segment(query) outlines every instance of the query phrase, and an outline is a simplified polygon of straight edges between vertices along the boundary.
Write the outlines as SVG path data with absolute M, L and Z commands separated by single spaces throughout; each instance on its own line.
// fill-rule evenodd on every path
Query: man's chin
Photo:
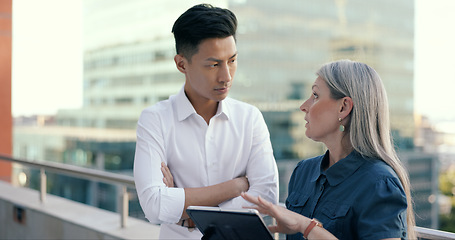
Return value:
M 225 99 L 226 97 L 227 99 L 228 94 L 226 93 L 227 94 L 218 95 L 215 97 L 216 101 L 221 101 Z

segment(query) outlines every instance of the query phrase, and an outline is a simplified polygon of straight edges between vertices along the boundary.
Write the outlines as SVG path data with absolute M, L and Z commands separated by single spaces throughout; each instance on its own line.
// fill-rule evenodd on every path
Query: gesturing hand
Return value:
M 272 225 L 268 227 L 271 232 L 277 232 L 289 234 L 293 234 L 301 231 L 302 227 L 302 222 L 305 222 L 305 217 L 280 206 L 271 203 L 267 201 L 260 197 L 255 197 L 246 193 L 242 193 L 241 196 L 246 200 L 257 205 L 252 207 L 247 208 L 253 208 L 257 210 L 262 214 L 266 214 L 276 219 L 277 225 Z

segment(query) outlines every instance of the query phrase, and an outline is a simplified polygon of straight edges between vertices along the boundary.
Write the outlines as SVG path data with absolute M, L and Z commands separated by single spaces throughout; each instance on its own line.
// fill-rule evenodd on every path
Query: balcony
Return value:
M 0 239 L 158 239 L 159 233 L 159 227 L 142 220 L 128 216 L 128 202 L 130 197 L 126 187 L 134 188 L 133 177 L 63 164 L 44 162 L 31 162 L 0 155 L 0 160 L 40 169 L 40 191 L 14 186 L 9 183 L 0 181 Z M 46 172 L 52 172 L 113 184 L 121 189 L 119 197 L 119 211 L 115 213 L 55 196 L 46 193 Z M 455 233 L 444 232 L 432 229 L 417 227 L 419 239 L 455 239 Z
M 129 176 L 57 163 L 47 162 L 31 162 L 0 155 L 0 159 L 14 163 L 40 169 L 40 191 L 19 187 L 0 181 L 0 239 L 158 239 L 159 227 L 142 220 L 128 216 L 128 202 L 130 197 L 125 188 L 134 186 L 134 179 Z M 120 195 L 111 197 L 119 197 L 118 213 L 105 210 L 52 195 L 46 193 L 46 172 L 52 172 L 70 176 L 102 182 L 117 186 L 120 190 Z

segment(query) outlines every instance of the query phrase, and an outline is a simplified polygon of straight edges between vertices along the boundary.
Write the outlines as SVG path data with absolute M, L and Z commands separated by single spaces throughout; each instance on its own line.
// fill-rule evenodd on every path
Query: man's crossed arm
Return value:
M 218 184 L 205 187 L 193 188 L 184 188 L 185 195 L 185 199 L 184 210 L 182 214 L 182 219 L 187 219 L 188 217 L 186 210 L 188 206 L 217 206 L 223 202 L 228 200 L 240 196 L 241 192 L 246 192 L 249 188 L 249 183 L 247 177 L 243 176 L 224 182 Z M 163 180 L 164 184 L 168 187 L 177 187 L 173 181 L 173 177 L 169 169 L 163 161 L 161 164 L 161 170 L 163 174 Z

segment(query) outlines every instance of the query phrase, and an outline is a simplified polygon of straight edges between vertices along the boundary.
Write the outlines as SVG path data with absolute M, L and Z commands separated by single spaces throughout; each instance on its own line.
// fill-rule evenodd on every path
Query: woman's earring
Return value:
M 340 118 L 338 119 L 340 123 L 339 130 L 342 132 L 344 132 L 345 128 L 344 125 L 341 124 L 342 119 Z

